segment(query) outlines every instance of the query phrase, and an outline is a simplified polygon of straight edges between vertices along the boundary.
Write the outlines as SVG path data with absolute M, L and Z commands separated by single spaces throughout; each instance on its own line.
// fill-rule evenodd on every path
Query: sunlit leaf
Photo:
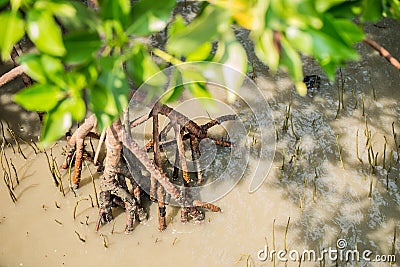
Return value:
M 80 121 L 84 118 L 86 111 L 86 107 L 81 95 L 78 95 L 74 97 L 70 97 L 65 100 L 66 103 L 64 104 L 68 105 L 68 108 L 71 113 L 72 117 L 72 119 L 79 122 Z
M 326 11 L 334 6 L 336 6 L 346 1 L 347 0 L 316 0 L 315 3 L 316 10 L 322 13 Z
M 44 71 L 47 78 L 52 81 L 56 84 L 62 87 L 63 85 L 64 87 L 65 83 L 63 79 L 64 69 L 63 65 L 60 59 L 45 54 L 41 56 L 41 59 L 42 67 Z
M 289 27 L 286 32 L 286 36 L 288 40 L 293 46 L 295 48 L 302 53 L 308 55 L 312 55 L 313 53 L 313 47 L 312 36 L 306 31 L 293 27 Z
M 396 0 L 386 0 L 385 3 L 385 5 L 383 5 L 383 15 L 389 17 L 396 18 L 394 19 L 400 20 L 400 1 Z
M 223 36 L 222 40 L 219 44 L 218 49 L 214 58 L 214 61 L 224 64 L 224 68 L 222 70 L 222 74 L 224 81 L 225 86 L 231 90 L 226 91 L 228 92 L 228 101 L 233 102 L 237 96 L 230 91 L 237 92 L 242 85 L 247 67 L 247 56 L 246 52 L 241 44 L 237 41 L 235 36 L 232 31 L 227 31 Z
M 41 137 L 41 144 L 46 147 L 58 139 L 62 136 L 68 131 L 72 124 L 72 114 L 70 108 L 70 103 L 64 100 L 57 105 L 54 109 L 45 114 Z
M 132 57 L 128 60 L 127 65 L 127 69 L 128 73 L 135 83 L 139 86 L 145 82 L 149 85 L 157 87 L 162 87 L 167 82 L 167 78 L 164 73 L 160 73 L 160 69 L 158 66 L 152 59 L 144 45 L 140 44 L 136 44 L 132 49 Z M 151 77 L 158 73 L 160 74 L 153 77 Z
M 152 33 L 160 31 L 166 27 L 168 19 L 169 19 L 172 11 L 176 4 L 176 0 L 167 0 L 159 1 L 147 0 L 143 0 L 135 3 L 133 7 L 133 11 L 131 17 L 131 24 L 127 31 L 130 34 L 138 35 L 139 36 L 148 35 Z
M 23 89 L 14 95 L 14 101 L 19 104 L 26 109 L 34 111 L 39 111 L 46 112 L 50 110 L 55 107 L 60 100 L 65 97 L 65 92 L 62 91 L 62 89 L 56 86 L 47 84 L 36 84 L 31 87 Z
M 208 6 L 198 18 L 197 18 L 185 28 L 171 35 L 166 46 L 168 52 L 178 56 L 186 56 L 201 47 L 205 43 L 209 43 L 215 40 L 219 33 L 228 30 L 227 25 L 229 21 L 229 13 L 220 8 Z
M 297 51 L 293 48 L 286 38 L 282 38 L 281 41 L 282 48 L 282 52 L 280 60 L 280 63 L 287 68 L 289 73 L 291 77 L 295 83 L 295 85 L 299 85 L 302 81 L 303 79 L 302 64 L 300 56 Z M 304 92 L 303 88 L 299 87 L 299 94 L 304 94 Z
M 213 4 L 226 9 L 230 12 L 232 16 L 239 25 L 249 30 L 253 30 L 257 28 L 260 20 L 257 15 L 260 8 L 263 14 L 268 6 L 268 1 L 231 0 L 211 0 L 210 2 Z
M 113 65 L 113 58 L 101 61 L 103 71 L 100 75 L 95 86 L 92 86 L 88 92 L 89 104 L 90 109 L 96 114 L 100 128 L 108 127 L 114 119 L 115 120 L 118 116 L 128 104 L 128 100 L 129 86 L 127 82 L 125 74 L 122 68 L 107 68 Z
M 271 70 L 275 71 L 278 69 L 279 63 L 279 52 L 273 40 L 273 34 L 272 30 L 268 29 L 265 29 L 265 30 L 260 36 L 256 37 L 255 44 L 255 52 L 258 58 L 268 65 L 268 66 Z
M 203 83 L 199 83 L 193 82 L 194 83 L 189 83 L 184 86 L 189 90 L 191 94 L 197 98 L 205 98 L 212 99 L 212 95 L 211 94 L 207 89 Z
M 65 28 L 71 30 L 88 31 L 92 31 L 96 30 L 101 23 L 101 19 L 97 15 L 94 10 L 88 8 L 79 1 L 68 1 L 68 5 L 74 8 L 74 16 L 72 17 L 66 16 L 72 11 L 68 11 L 68 14 L 62 14 L 59 12 L 65 12 L 61 10 L 55 10 L 55 14 L 57 18 Z
M 177 16 L 176 14 L 174 21 L 169 25 L 168 30 L 168 38 L 169 38 L 176 33 L 182 30 L 186 27 L 186 23 L 183 17 L 179 14 Z
M 63 74 L 64 76 L 64 68 L 62 63 L 60 59 L 46 54 L 39 55 L 35 54 L 28 54 L 23 56 L 18 60 L 24 67 L 26 73 L 33 79 L 42 83 L 46 83 L 46 81 L 52 81 L 56 85 L 62 87 L 65 85 L 64 79 Z
M 45 53 L 55 56 L 63 56 L 66 51 L 63 43 L 61 30 L 54 19 L 51 13 L 44 11 L 40 11 L 33 9 L 28 12 L 27 19 L 27 32 L 30 38 L 39 50 Z
M 24 26 L 25 24 L 19 13 L 15 12 L 5 11 L 0 14 L 0 23 L 1 27 L 0 34 L 0 42 L 1 58 L 5 61 L 9 59 L 10 55 L 12 49 L 14 44 L 22 38 L 24 34 Z
M 297 81 L 299 82 L 295 82 L 295 86 L 296 90 L 299 94 L 299 95 L 304 96 L 307 94 L 307 88 L 306 84 L 301 81 Z
M 165 94 L 163 95 L 161 100 L 159 100 L 163 103 L 167 103 L 177 101 L 184 89 L 181 74 L 178 69 L 174 68 L 173 70 L 172 68 L 172 72 L 169 84 Z
M 212 48 L 212 44 L 208 42 L 206 43 L 205 43 L 199 47 L 194 51 L 188 54 L 186 58 L 186 61 L 200 61 L 205 60 L 210 57 L 210 55 Z
M 90 88 L 88 92 L 89 100 L 89 107 L 91 111 L 95 114 L 98 120 L 99 126 L 103 129 L 112 123 L 113 118 L 116 116 L 117 110 L 116 105 L 113 98 L 112 93 L 103 86 L 95 86 Z
M 45 83 L 47 79 L 46 76 L 45 71 L 42 65 L 41 56 L 34 54 L 28 54 L 21 56 L 19 59 L 19 63 L 23 66 L 26 73 L 27 74 L 33 79 L 41 83 Z
M 73 5 L 71 3 L 63 1 L 62 1 L 41 0 L 35 1 L 34 6 L 35 9 L 41 10 L 45 10 L 49 11 L 53 14 L 60 17 L 73 18 L 77 15 L 77 11 Z

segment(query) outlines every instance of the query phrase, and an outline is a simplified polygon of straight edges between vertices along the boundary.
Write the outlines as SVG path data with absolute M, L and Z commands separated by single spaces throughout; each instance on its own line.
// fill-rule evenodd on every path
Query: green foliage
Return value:
M 159 1 L 147 0 L 143 0 L 138 2 L 134 5 L 132 14 L 130 18 L 131 24 L 127 31 L 128 34 L 132 34 L 140 36 L 145 36 L 155 32 L 158 32 L 162 30 L 166 27 L 168 19 L 169 19 L 172 11 L 176 4 L 176 0 L 167 0 Z
M 127 0 L 100 0 L 98 9 L 92 10 L 78 1 L 48 0 L 0 0 L 0 50 L 2 59 L 7 60 L 13 47 L 25 34 L 35 45 L 34 52 L 21 57 L 20 62 L 36 84 L 16 94 L 15 101 L 27 109 L 47 112 L 42 133 L 42 142 L 48 144 L 61 136 L 71 125 L 73 120 L 81 121 L 86 113 L 86 105 L 97 117 L 100 128 L 106 127 L 119 116 L 128 103 L 129 79 L 137 86 L 147 82 L 146 89 L 155 92 L 167 86 L 171 89 L 163 96 L 162 102 L 175 101 L 183 90 L 188 90 L 195 97 L 206 99 L 212 97 L 206 86 L 203 70 L 186 69 L 181 63 L 192 61 L 210 61 L 223 63 L 230 68 L 219 74 L 230 89 L 237 90 L 243 82 L 234 71 L 246 72 L 248 65 L 246 52 L 235 36 L 234 29 L 244 28 L 250 31 L 249 37 L 253 42 L 256 55 L 274 71 L 285 67 L 301 95 L 305 93 L 305 86 L 302 82 L 303 77 L 301 55 L 314 57 L 332 80 L 338 67 L 350 60 L 356 60 L 360 57 L 352 46 L 364 38 L 362 26 L 354 23 L 356 17 L 361 23 L 378 21 L 383 15 L 400 19 L 400 3 L 396 0 L 356 0 L 352 1 L 340 0 L 210 0 L 199 3 L 201 10 L 193 20 L 173 12 L 177 2 L 173 0 L 156 1 L 152 0 L 131 1 Z M 165 47 L 155 48 L 149 45 L 148 38 L 164 29 L 168 35 Z M 159 71 L 169 64 L 178 66 L 169 76 Z
M 178 57 L 184 56 L 188 56 L 192 53 L 200 49 L 204 44 L 212 42 L 217 39 L 218 35 L 229 29 L 229 14 L 222 8 L 211 6 L 207 6 L 201 14 L 191 23 L 187 27 L 173 28 L 173 33 L 170 33 L 166 48 L 168 52 Z
M 101 41 L 99 36 L 97 32 L 85 31 L 78 31 L 76 32 L 72 32 L 64 36 L 64 42 L 67 53 L 63 61 L 68 64 L 81 64 L 92 60 L 96 52 L 100 49 L 101 45 Z
M 28 12 L 27 17 L 27 33 L 29 37 L 39 50 L 44 53 L 55 56 L 63 56 L 66 52 L 66 50 L 63 43 L 61 30 L 54 19 L 52 13 L 48 10 L 41 10 L 33 9 Z
M 20 14 L 13 11 L 7 11 L 0 14 L 0 24 L 3 30 L 0 35 L 0 42 L 1 56 L 2 60 L 6 60 L 9 56 L 11 52 L 12 48 L 15 43 L 21 39 L 24 34 L 24 27 L 25 23 L 23 19 L 21 18 Z
M 130 59 L 127 63 L 127 69 L 128 73 L 134 82 L 139 86 L 146 81 L 151 77 L 161 71 L 160 70 L 159 66 L 154 62 L 149 54 L 147 49 L 145 45 L 137 43 L 133 46 L 132 51 L 132 55 Z M 161 73 L 155 77 L 157 78 L 150 79 L 148 82 L 149 85 L 162 88 L 167 82 L 167 77 L 162 73 Z

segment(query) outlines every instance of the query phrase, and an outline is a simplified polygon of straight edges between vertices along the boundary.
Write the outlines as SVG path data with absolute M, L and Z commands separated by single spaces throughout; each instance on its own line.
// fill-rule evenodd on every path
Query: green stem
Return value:
M 154 54 L 155 55 L 159 57 L 165 61 L 166 61 L 173 64 L 174 65 L 178 65 L 184 63 L 184 62 L 163 51 L 157 48 L 154 48 L 152 51 Z

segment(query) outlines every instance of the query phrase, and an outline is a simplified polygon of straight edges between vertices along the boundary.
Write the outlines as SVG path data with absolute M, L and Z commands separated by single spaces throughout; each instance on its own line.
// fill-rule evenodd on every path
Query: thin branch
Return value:
M 1 87 L 7 83 L 11 81 L 17 77 L 23 74 L 24 72 L 23 68 L 20 64 L 20 66 L 14 68 L 9 71 L 1 76 L 0 79 L 0 87 Z
M 383 57 L 390 63 L 398 70 L 400 71 L 400 62 L 395 58 L 383 47 L 373 40 L 369 38 L 365 38 L 363 41 L 370 46 L 380 53 L 381 56 Z

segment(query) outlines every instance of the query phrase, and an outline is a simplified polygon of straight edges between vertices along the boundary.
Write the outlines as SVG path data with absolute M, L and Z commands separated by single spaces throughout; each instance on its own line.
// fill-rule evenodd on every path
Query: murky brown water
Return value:
M 223 210 L 222 214 L 206 213 L 206 222 L 200 225 L 188 224 L 182 226 L 176 208 L 168 207 L 168 229 L 160 234 L 157 229 L 157 207 L 153 204 L 149 206 L 150 218 L 146 225 L 138 225 L 130 236 L 124 234 L 124 214 L 117 208 L 115 222 L 101 227 L 99 233 L 93 232 L 98 208 L 92 208 L 89 195 L 94 196 L 89 172 L 85 166 L 82 185 L 76 198 L 68 189 L 67 175 L 64 174 L 65 197 L 55 188 L 43 153 L 35 155 L 30 147 L 24 147 L 27 160 L 7 149 L 7 158 L 11 158 L 18 171 L 21 183 L 14 189 L 19 202 L 13 205 L 2 180 L 0 184 L 0 266 L 238 266 L 274 266 L 270 261 L 262 262 L 257 259 L 257 252 L 267 244 L 269 248 L 284 249 L 287 220 L 290 216 L 290 223 L 287 231 L 286 246 L 288 250 L 335 248 L 337 239 L 344 238 L 351 250 L 356 246 L 361 251 L 368 249 L 375 254 L 391 254 L 394 231 L 400 220 L 399 168 L 398 157 L 393 139 L 391 125 L 393 121 L 396 131 L 400 133 L 400 108 L 397 103 L 400 98 L 400 74 L 376 53 L 364 44 L 358 44 L 358 48 L 363 56 L 362 60 L 342 70 L 345 82 L 344 108 L 335 119 L 338 104 L 337 83 L 331 85 L 323 77 L 320 91 L 311 96 L 299 97 L 293 90 L 291 83 L 285 74 L 258 73 L 257 82 L 273 109 L 279 139 L 273 167 L 266 181 L 258 191 L 252 194 L 248 193 L 248 178 L 241 182 L 228 194 L 216 202 Z M 39 131 L 39 123 L 35 114 L 24 112 L 9 99 L 19 84 L 13 83 L 1 89 L 0 119 L 9 121 L 13 130 L 26 139 L 36 139 Z M 372 37 L 386 47 L 395 57 L 400 58 L 398 43 L 400 37 L 399 24 L 388 20 L 379 23 L 380 28 L 373 26 L 366 27 Z M 365 119 L 362 115 L 362 97 L 374 152 L 377 156 L 378 164 L 372 178 L 372 195 L 369 199 L 370 181 L 365 134 Z M 290 128 L 287 133 L 282 133 L 284 112 L 289 103 L 292 94 L 292 118 L 295 132 L 301 137 L 301 142 L 297 142 Z M 394 151 L 390 174 L 382 168 L 384 135 L 387 139 L 386 166 L 388 170 L 390 151 Z M 305 74 L 323 74 L 313 61 L 305 59 Z M 62 163 L 61 148 L 65 143 L 61 142 L 53 149 L 58 161 Z M 289 163 L 297 145 L 303 150 L 298 160 Z M 357 129 L 359 142 L 359 154 L 364 164 L 363 168 L 357 158 L 355 144 Z M 335 135 L 342 150 L 344 170 L 340 162 Z M 316 266 L 320 263 L 302 261 L 301 266 Z M 73 216 L 74 207 L 80 199 L 87 199 L 79 202 L 74 221 Z M 285 169 L 281 172 L 283 150 L 285 155 Z M 287 266 L 299 266 L 298 262 L 289 262 Z M 394 247 L 397 253 L 400 245 L 397 241 Z M 106 240 L 108 248 L 104 247 L 102 234 Z M 76 231 L 86 242 L 79 241 Z M 345 262 L 338 262 L 338 266 L 345 266 Z M 377 97 L 374 101 L 372 86 Z M 325 266 L 336 264 L 328 261 Z M 283 266 L 277 259 L 276 265 Z M 258 64 L 256 70 L 263 70 Z M 95 168 L 89 165 L 94 174 Z

